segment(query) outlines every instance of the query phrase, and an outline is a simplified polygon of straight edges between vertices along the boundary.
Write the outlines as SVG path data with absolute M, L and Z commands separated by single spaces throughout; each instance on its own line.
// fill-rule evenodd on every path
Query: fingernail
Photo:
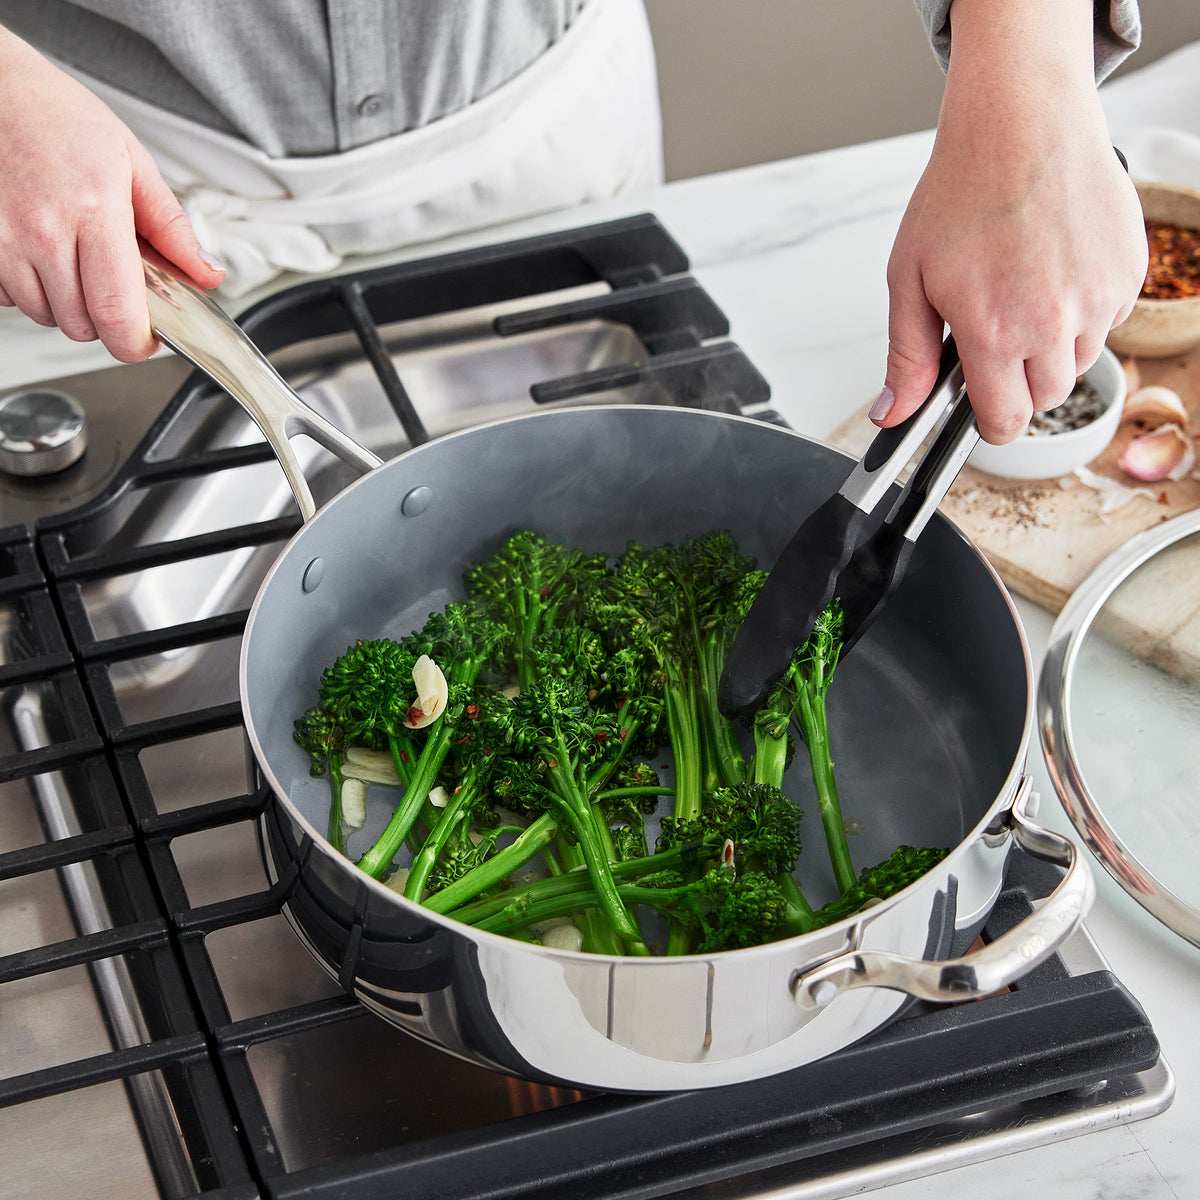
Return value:
M 224 272 L 226 267 L 202 247 L 198 248 L 198 255 L 213 272 Z
M 882 389 L 869 410 L 869 418 L 873 421 L 877 422 L 885 418 L 893 406 L 895 399 L 892 389 L 885 385 Z

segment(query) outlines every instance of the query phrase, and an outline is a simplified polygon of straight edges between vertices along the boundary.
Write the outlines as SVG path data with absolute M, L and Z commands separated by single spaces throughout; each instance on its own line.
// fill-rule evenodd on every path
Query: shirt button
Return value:
M 360 116 L 367 117 L 374 117 L 379 115 L 384 111 L 385 105 L 384 97 L 379 94 L 369 94 L 360 101 L 357 106 L 357 111 Z

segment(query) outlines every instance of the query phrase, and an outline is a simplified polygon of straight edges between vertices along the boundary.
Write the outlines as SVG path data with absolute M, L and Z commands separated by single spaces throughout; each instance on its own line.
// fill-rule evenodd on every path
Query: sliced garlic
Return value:
M 1178 424 L 1166 424 L 1131 441 L 1121 453 L 1118 463 L 1122 470 L 1133 478 L 1145 481 L 1178 480 L 1189 474 L 1195 464 L 1195 449 L 1192 441 Z
M 1161 385 L 1152 385 L 1137 390 L 1129 394 L 1125 402 L 1122 413 L 1122 423 L 1131 421 L 1156 427 L 1165 423 L 1173 423 L 1186 428 L 1189 416 L 1186 406 L 1176 391 Z
M 448 700 L 448 686 L 443 672 L 428 655 L 422 655 L 417 660 L 413 670 L 413 679 L 417 695 L 409 709 L 405 723 L 409 728 L 416 729 L 424 728 L 439 718 L 444 711 Z
M 543 945 L 550 948 L 577 952 L 582 950 L 583 936 L 578 927 L 570 920 L 550 923 L 540 933 L 540 939 Z
M 366 814 L 366 799 L 367 785 L 360 778 L 343 778 L 342 793 L 342 822 L 352 829 L 359 829 L 365 824 Z
M 390 752 L 372 750 L 361 747 L 352 746 L 347 749 L 342 769 L 343 778 L 361 780 L 368 783 L 376 783 L 389 786 L 396 786 L 400 783 Z
M 450 798 L 449 794 L 444 786 L 438 785 L 430 789 L 428 796 L 430 803 L 435 807 L 441 809 L 446 807 Z
M 345 750 L 344 761 L 369 770 L 375 770 L 381 772 L 394 771 L 394 765 L 390 751 L 371 749 L 367 747 L 356 745 L 350 745 Z
M 403 894 L 412 867 L 399 867 L 386 881 L 386 886 L 390 889 L 398 893 Z

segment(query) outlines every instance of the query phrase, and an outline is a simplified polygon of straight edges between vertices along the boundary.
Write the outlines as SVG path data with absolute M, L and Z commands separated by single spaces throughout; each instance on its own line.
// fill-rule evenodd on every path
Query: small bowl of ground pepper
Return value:
M 1072 393 L 1063 404 L 1048 412 L 1035 413 L 1026 432 L 1011 442 L 998 446 L 980 442 L 971 454 L 970 465 L 991 474 L 1014 479 L 1048 479 L 1066 475 L 1096 459 L 1111 443 L 1120 425 L 1127 389 L 1127 376 L 1120 362 L 1110 349 L 1105 348 L 1096 362 L 1077 381 Z
M 1109 333 L 1107 345 L 1121 356 L 1160 358 L 1183 354 L 1200 344 L 1200 192 L 1180 186 L 1144 182 L 1136 184 L 1145 218 L 1149 248 L 1149 265 L 1146 281 L 1128 319 Z

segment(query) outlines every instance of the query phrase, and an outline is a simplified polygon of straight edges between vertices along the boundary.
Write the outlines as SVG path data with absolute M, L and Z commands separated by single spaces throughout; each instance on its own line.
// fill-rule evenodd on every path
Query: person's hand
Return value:
M 995 445 L 1010 441 L 1024 430 L 1033 412 L 1049 410 L 1066 400 L 1080 374 L 1098 358 L 1109 330 L 1127 316 L 1146 276 L 1147 244 L 1138 197 L 1109 140 L 1094 81 L 1090 0 L 1020 0 L 996 6 L 988 0 L 954 0 L 949 72 L 933 153 L 902 220 L 889 263 L 889 347 L 885 387 L 870 414 L 879 426 L 896 425 L 919 406 L 935 383 L 945 322 L 954 336 L 981 436 Z
M 203 288 L 219 285 L 224 271 L 202 251 L 192 227 L 147 152 L 127 128 L 98 98 L 5 29 L 0 28 L 0 247 L 0 305 L 15 306 L 39 324 L 58 327 L 73 341 L 100 340 L 117 359 L 132 362 L 148 358 L 159 345 L 151 332 L 138 241 L 138 235 Z

